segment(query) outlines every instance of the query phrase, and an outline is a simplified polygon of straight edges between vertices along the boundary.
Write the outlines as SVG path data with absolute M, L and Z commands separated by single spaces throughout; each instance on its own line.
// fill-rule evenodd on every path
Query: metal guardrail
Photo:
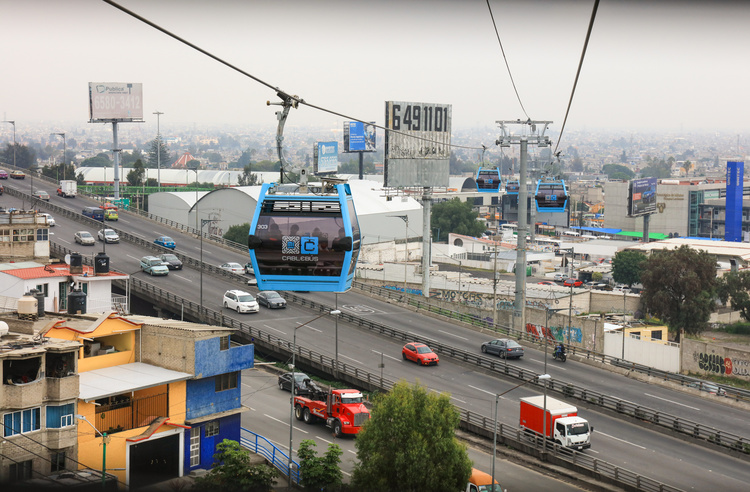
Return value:
M 241 427 L 240 445 L 255 453 L 262 456 L 266 459 L 285 476 L 289 476 L 289 456 L 264 437 L 249 430 Z M 291 481 L 299 484 L 300 479 L 299 464 L 295 461 L 291 461 Z

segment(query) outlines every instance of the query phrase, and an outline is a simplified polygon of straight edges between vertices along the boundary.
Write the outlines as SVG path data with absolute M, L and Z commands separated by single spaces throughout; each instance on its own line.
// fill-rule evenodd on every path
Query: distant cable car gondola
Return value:
M 349 184 L 324 183 L 322 194 L 279 192 L 278 187 L 275 183 L 263 185 L 250 229 L 248 247 L 259 290 L 289 290 L 335 292 L 344 292 L 350 288 L 354 275 L 361 240 L 359 227 Z
M 519 180 L 508 180 L 506 183 L 506 194 L 511 195 L 518 195 L 520 188 Z
M 500 170 L 497 168 L 481 168 L 480 166 L 475 180 L 477 185 L 477 192 L 490 192 L 494 193 L 498 192 L 501 186 L 501 181 Z
M 538 212 L 565 212 L 567 206 L 568 196 L 564 180 L 552 180 L 550 181 L 538 180 L 535 195 L 536 207 Z

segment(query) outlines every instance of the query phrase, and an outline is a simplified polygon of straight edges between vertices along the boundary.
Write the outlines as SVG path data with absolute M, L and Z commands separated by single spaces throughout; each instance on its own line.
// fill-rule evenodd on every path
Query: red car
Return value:
M 583 281 L 579 279 L 571 278 L 567 278 L 564 282 L 564 286 L 568 286 L 579 287 L 583 285 Z
M 421 365 L 438 365 L 439 361 L 438 357 L 427 345 L 420 343 L 407 343 L 402 350 L 402 356 L 404 360 L 410 360 L 418 363 Z
M 550 281 L 542 281 L 538 282 L 538 285 L 549 285 L 553 286 L 556 285 L 554 282 Z

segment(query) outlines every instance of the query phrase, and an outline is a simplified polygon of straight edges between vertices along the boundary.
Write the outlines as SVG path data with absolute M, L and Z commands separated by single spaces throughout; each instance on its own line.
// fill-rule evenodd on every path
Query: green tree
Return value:
M 728 272 L 717 280 L 717 295 L 724 305 L 729 299 L 732 309 L 740 311 L 740 315 L 747 321 L 750 321 L 750 271 L 745 270 L 740 272 L 734 271 Z
M 159 165 L 162 168 L 166 168 L 171 167 L 173 161 L 170 155 L 169 150 L 165 143 L 160 139 L 155 139 L 151 141 L 148 152 L 147 167 L 156 169 Z
M 78 172 L 73 175 L 75 175 L 75 179 L 77 183 L 77 185 L 84 185 L 86 184 L 83 173 L 82 172 Z
M 251 164 L 247 164 L 243 169 L 243 173 L 238 177 L 238 182 L 239 186 L 251 186 L 259 184 L 258 177 L 257 175 L 252 173 L 251 168 Z
M 681 330 L 691 334 L 697 334 L 703 331 L 715 304 L 716 288 L 715 257 L 706 252 L 692 249 L 686 244 L 673 250 L 654 251 L 644 264 L 641 274 L 641 282 L 644 287 L 641 297 L 643 304 L 650 313 L 664 320 L 677 334 L 676 338 L 679 342 Z
M 368 491 L 441 492 L 453 492 L 464 489 L 471 473 L 472 463 L 467 454 L 466 447 L 456 439 L 455 433 L 460 421 L 459 413 L 450 401 L 449 395 L 445 393 L 438 395 L 427 391 L 426 387 L 401 381 L 390 392 L 377 396 L 371 411 L 371 419 L 364 424 L 355 441 L 358 461 L 352 476 L 352 484 L 356 490 Z
M 36 154 L 34 150 L 28 146 L 15 143 L 15 162 L 17 167 L 27 169 L 32 165 L 36 163 Z M 11 166 L 14 162 L 14 144 L 8 143 L 4 151 L 0 155 L 0 160 Z
M 230 240 L 242 244 L 247 244 L 249 233 L 250 223 L 245 223 L 243 224 L 230 226 L 223 236 L 224 240 Z
M 109 157 L 106 153 L 100 153 L 95 156 L 90 158 L 85 159 L 82 163 L 82 167 L 112 167 L 112 162 Z
M 340 446 L 334 443 L 329 444 L 328 449 L 325 455 L 320 458 L 315 451 L 316 443 L 312 440 L 304 440 L 300 443 L 297 454 L 300 460 L 300 467 L 301 483 L 305 488 L 318 491 L 333 490 L 339 489 L 342 483 L 343 474 L 340 468 L 341 456 L 343 452 Z
M 612 277 L 616 282 L 630 286 L 641 282 L 641 274 L 644 263 L 648 258 L 646 255 L 638 251 L 630 251 L 626 250 L 617 252 L 612 262 Z
M 634 178 L 635 174 L 628 167 L 618 164 L 607 164 L 602 167 L 602 172 L 608 175 L 609 179 L 616 180 L 629 180 Z
M 131 171 L 129 171 L 126 178 L 130 186 L 142 186 L 145 175 L 145 169 L 141 160 L 140 159 L 135 162 Z
M 249 451 L 240 446 L 238 442 L 225 439 L 217 445 L 217 451 L 214 455 L 214 466 L 209 473 L 203 477 L 196 479 L 194 487 L 190 490 L 212 492 L 236 492 L 240 491 L 257 492 L 266 492 L 270 490 L 278 473 L 276 469 L 265 464 L 251 465 Z
M 484 223 L 477 220 L 478 214 L 474 211 L 469 203 L 460 201 L 457 197 L 452 200 L 436 203 L 432 206 L 431 219 L 431 228 L 440 228 L 441 235 L 451 233 L 459 234 L 476 237 L 480 236 L 485 229 Z

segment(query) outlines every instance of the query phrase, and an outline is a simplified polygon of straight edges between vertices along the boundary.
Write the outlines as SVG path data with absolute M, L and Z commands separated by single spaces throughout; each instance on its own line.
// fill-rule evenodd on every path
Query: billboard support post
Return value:
M 649 232 L 650 214 L 647 214 L 643 216 L 643 242 L 648 244 L 649 240 Z

